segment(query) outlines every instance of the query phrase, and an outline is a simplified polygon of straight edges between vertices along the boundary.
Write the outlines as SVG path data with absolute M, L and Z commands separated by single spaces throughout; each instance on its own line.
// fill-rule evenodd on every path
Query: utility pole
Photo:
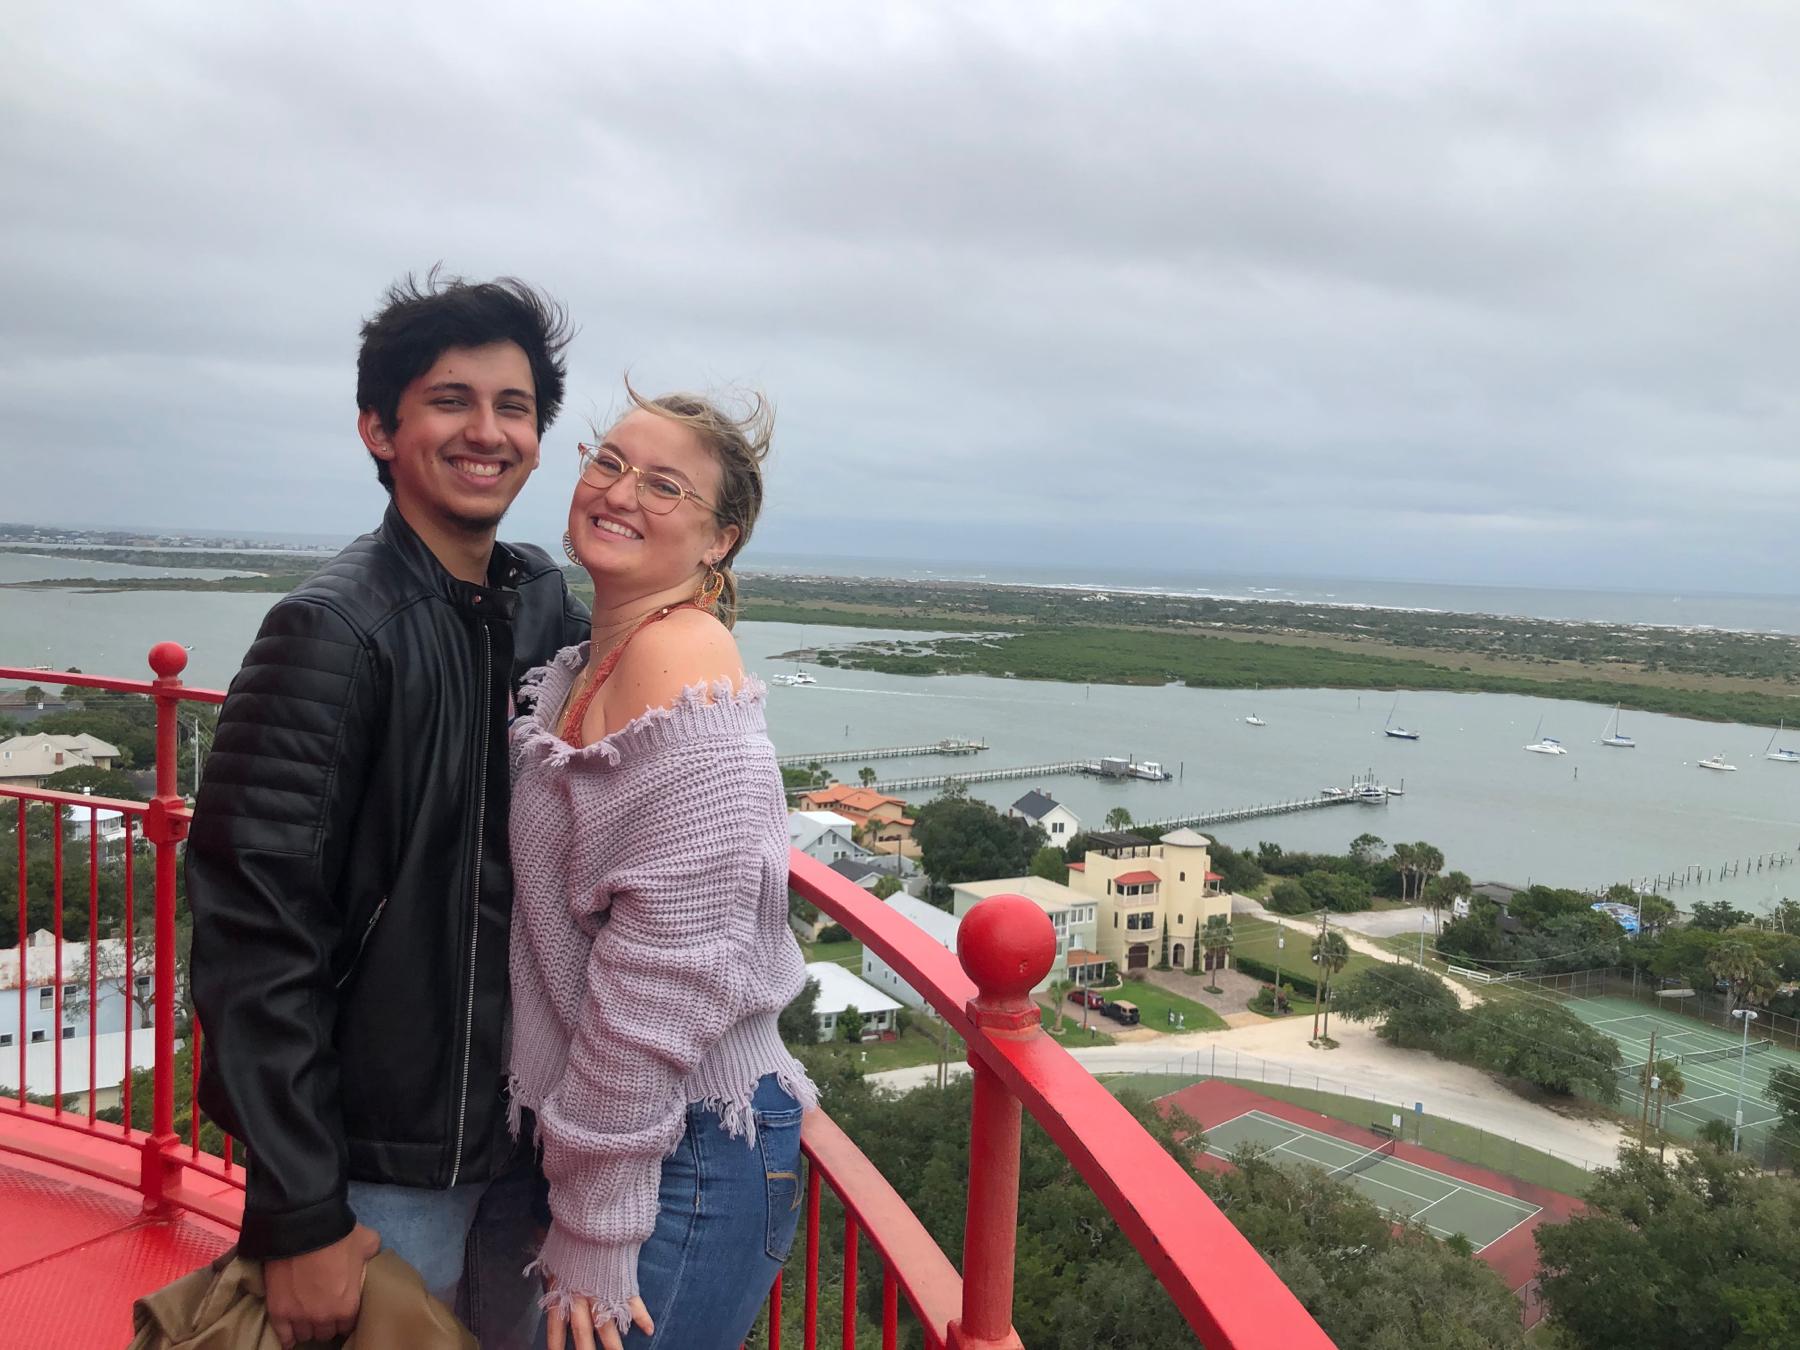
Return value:
M 1643 1071 L 1640 1116 L 1640 1143 L 1647 1148 L 1649 1101 L 1652 1081 L 1655 1077 L 1656 1051 L 1656 1032 L 1653 1028 L 1647 1054 L 1647 1060 Z
M 1314 983 L 1315 987 L 1315 1009 L 1312 1041 L 1317 1042 L 1320 1035 L 1319 1018 L 1323 1005 L 1324 990 L 1321 979 L 1323 968 L 1319 963 L 1323 945 L 1322 940 L 1327 931 L 1328 911 L 1321 911 L 1319 936 L 1321 940 L 1312 954 L 1312 959 L 1315 965 Z
M 1737 1100 L 1733 1134 L 1733 1153 L 1739 1151 L 1743 1119 L 1743 1092 L 1750 1023 L 1756 1019 L 1759 1014 L 1748 1008 L 1741 1008 L 1732 1010 L 1732 1016 L 1741 1018 L 1744 1028 L 1737 1086 Z

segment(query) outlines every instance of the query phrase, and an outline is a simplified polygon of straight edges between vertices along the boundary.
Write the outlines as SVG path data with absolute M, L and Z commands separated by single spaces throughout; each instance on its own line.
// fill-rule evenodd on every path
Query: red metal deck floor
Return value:
M 46 1164 L 0 1154 L 0 1350 L 120 1350 L 130 1338 L 131 1301 L 218 1255 L 235 1240 L 229 1230 L 196 1218 L 158 1219 L 144 1216 L 141 1198 L 134 1192 Z

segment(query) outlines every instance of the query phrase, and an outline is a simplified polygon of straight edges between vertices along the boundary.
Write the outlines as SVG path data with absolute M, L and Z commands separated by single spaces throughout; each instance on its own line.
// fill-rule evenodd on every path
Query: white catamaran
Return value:
M 1529 752 L 1550 755 L 1565 755 L 1569 752 L 1558 739 L 1541 735 L 1542 720 L 1541 716 L 1534 735 L 1534 741 L 1522 748 Z
M 1635 748 L 1635 741 L 1631 736 L 1623 734 L 1619 725 L 1620 707 L 1616 704 L 1614 714 L 1601 741 L 1602 746 L 1618 748 Z

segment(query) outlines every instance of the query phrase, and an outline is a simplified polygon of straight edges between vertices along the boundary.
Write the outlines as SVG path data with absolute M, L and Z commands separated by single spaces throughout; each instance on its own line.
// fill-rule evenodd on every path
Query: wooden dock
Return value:
M 1766 854 L 1726 862 L 1714 867 L 1694 865 L 1670 873 L 1631 879 L 1629 883 L 1633 889 L 1644 893 L 1663 894 L 1692 885 L 1706 885 L 1748 874 L 1789 866 L 1797 859 L 1791 852 L 1771 852 Z
M 836 750 L 777 756 L 778 767 L 806 768 L 813 764 L 858 763 L 881 759 L 936 756 L 967 756 L 989 749 L 985 739 L 946 738 L 930 744 L 854 750 Z
M 935 775 L 924 775 L 879 781 L 871 785 L 873 790 L 884 793 L 894 793 L 938 786 L 950 782 L 967 785 L 1011 779 L 1045 777 L 1081 773 L 1098 773 L 1098 761 L 1084 760 L 1070 760 L 1050 763 Z
M 1131 828 L 1163 831 L 1221 824 L 1245 820 L 1353 804 L 1369 804 L 1366 800 L 1352 795 L 1336 796 L 1319 795 L 1314 797 L 1288 800 L 1244 807 L 1199 812 L 1155 820 L 1135 821 Z

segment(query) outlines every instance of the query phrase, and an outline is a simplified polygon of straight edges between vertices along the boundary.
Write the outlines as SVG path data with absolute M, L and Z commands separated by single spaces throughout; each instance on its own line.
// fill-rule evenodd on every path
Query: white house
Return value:
M 70 805 L 64 810 L 71 840 L 84 843 L 94 834 L 102 847 L 122 844 L 125 837 L 124 813 L 118 810 Z
M 831 811 L 791 811 L 788 815 L 790 846 L 815 860 L 828 865 L 846 858 L 860 859 L 870 857 L 872 852 L 854 839 L 855 823 L 846 817 Z
M 955 916 L 929 903 L 904 894 L 896 894 L 887 900 L 888 907 L 906 918 L 952 954 L 956 952 L 959 921 Z M 863 954 L 862 978 L 866 983 L 914 1008 L 936 1017 L 936 1011 L 879 956 L 865 946 Z
M 1025 820 L 1042 828 L 1052 845 L 1062 849 L 1081 830 L 1080 820 L 1069 809 L 1041 790 L 1033 790 L 1014 802 L 1007 812 L 1008 816 Z
M 901 1010 L 901 1004 L 840 965 L 828 962 L 807 963 L 806 974 L 820 986 L 814 1010 L 820 1042 L 842 1038 L 839 1019 L 853 1007 L 860 1016 L 863 1039 L 874 1039 L 896 1030 L 896 1014 Z
M 79 1095 L 82 1099 L 76 1108 L 85 1111 L 90 1090 L 90 1044 L 86 1033 L 54 1040 L 34 1041 L 26 1047 L 26 1092 L 41 1097 L 53 1097 L 60 1083 L 63 1100 Z M 94 1070 L 91 1081 L 94 1110 L 103 1110 L 120 1104 L 126 1072 L 126 1036 L 123 1030 L 99 1033 L 91 1048 Z M 153 1068 L 156 1056 L 155 1036 L 152 1029 L 134 1030 L 130 1047 L 130 1067 L 135 1070 Z M 13 1095 L 18 1091 L 18 1055 L 14 1049 L 0 1055 L 0 1093 Z M 60 1080 L 56 1061 L 58 1045 L 61 1050 Z

